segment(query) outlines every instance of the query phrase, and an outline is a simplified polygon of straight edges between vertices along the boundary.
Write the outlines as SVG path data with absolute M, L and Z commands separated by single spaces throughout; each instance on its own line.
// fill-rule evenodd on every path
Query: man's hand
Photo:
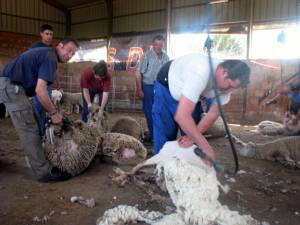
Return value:
M 144 93 L 142 89 L 138 89 L 137 91 L 137 95 L 141 98 L 143 99 L 144 97 Z
M 92 103 L 88 103 L 88 111 L 90 112 L 91 111 L 93 106 L 92 107 Z
M 180 147 L 187 148 L 193 145 L 194 142 L 187 136 L 183 136 L 179 138 L 178 141 Z
M 57 125 L 62 123 L 62 116 L 60 114 L 56 113 L 55 114 L 51 116 L 51 119 L 52 123 Z

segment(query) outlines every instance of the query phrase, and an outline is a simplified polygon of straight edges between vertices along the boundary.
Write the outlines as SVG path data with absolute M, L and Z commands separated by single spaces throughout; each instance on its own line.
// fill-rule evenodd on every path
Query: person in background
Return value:
M 82 89 L 83 107 L 82 116 L 82 120 L 87 123 L 89 112 L 92 106 L 93 101 L 96 95 L 100 96 L 99 97 L 100 113 L 104 112 L 108 99 L 109 93 L 111 89 L 111 77 L 108 71 L 106 61 L 102 60 L 93 67 L 94 68 L 89 68 L 84 71 L 82 75 L 80 84 Z
M 54 47 L 52 46 L 53 34 L 53 30 L 52 26 L 47 24 L 43 24 L 41 27 L 40 31 L 41 41 L 33 43 L 31 47 L 31 48 L 42 47 Z
M 51 118 L 53 124 L 61 124 L 62 120 L 62 116 L 57 112 L 55 107 L 51 101 L 48 92 L 47 86 L 51 85 L 54 81 L 58 62 L 68 62 L 75 53 L 79 47 L 77 41 L 71 38 L 67 38 L 59 42 L 55 48 L 35 48 L 27 50 L 12 61 L 6 65 L 0 77 L 0 104 L 4 103 L 20 138 L 22 146 L 31 166 L 33 172 L 38 181 L 42 182 L 57 181 L 62 181 L 70 178 L 71 175 L 62 171 L 56 167 L 53 167 L 46 158 L 39 133 L 38 124 L 35 118 L 31 103 L 29 97 L 38 96 L 41 104 L 48 113 Z
M 136 75 L 137 91 L 138 96 L 143 99 L 143 111 L 145 115 L 150 136 L 145 138 L 145 141 L 151 142 L 153 137 L 153 123 L 152 116 L 153 94 L 154 82 L 160 69 L 162 65 L 169 61 L 168 55 L 163 51 L 164 43 L 164 38 L 160 35 L 158 35 L 153 38 L 152 48 L 145 53 L 142 58 L 138 71 Z

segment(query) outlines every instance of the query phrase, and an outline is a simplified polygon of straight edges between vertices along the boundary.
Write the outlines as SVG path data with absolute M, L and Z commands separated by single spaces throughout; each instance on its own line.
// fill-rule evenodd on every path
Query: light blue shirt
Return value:
M 167 54 L 163 52 L 162 51 L 161 55 L 157 55 L 154 51 L 155 50 L 149 49 L 143 56 L 141 62 L 139 66 L 139 72 L 142 73 L 142 80 L 144 84 L 151 85 L 153 84 L 157 77 L 157 75 L 163 64 L 164 64 L 169 61 L 169 58 Z

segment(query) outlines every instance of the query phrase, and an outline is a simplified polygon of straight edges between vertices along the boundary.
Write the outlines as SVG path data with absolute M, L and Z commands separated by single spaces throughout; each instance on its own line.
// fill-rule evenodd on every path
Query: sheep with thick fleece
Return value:
M 97 153 L 98 151 L 101 139 L 98 131 L 94 129 L 90 129 L 86 126 L 80 121 L 76 121 L 74 124 L 64 125 L 61 127 L 57 126 L 53 126 L 47 130 L 52 133 L 53 139 L 51 144 L 48 139 L 44 145 L 46 158 L 51 162 L 51 164 L 59 168 L 63 171 L 65 171 L 74 176 L 84 171 L 89 165 Z
M 215 171 L 212 167 L 207 166 L 194 152 L 195 145 L 188 148 L 181 148 L 177 142 L 167 142 L 158 154 L 135 167 L 131 173 L 126 173 L 132 175 L 145 166 L 156 165 L 158 179 L 164 178 L 165 185 L 173 203 L 176 208 L 175 212 L 169 215 L 153 218 L 153 220 L 147 221 L 143 211 L 137 211 L 136 208 L 122 206 L 122 208 L 114 208 L 112 213 L 107 213 L 112 211 L 109 210 L 103 214 L 105 215 L 97 220 L 97 225 L 116 224 L 120 225 L 137 220 L 154 225 L 171 225 L 175 224 L 182 225 L 194 224 L 208 225 L 212 224 L 225 225 L 259 225 L 260 223 L 248 215 L 240 215 L 238 212 L 230 210 L 227 206 L 223 206 L 218 200 L 219 194 L 219 187 L 224 188 L 217 179 Z M 134 220 L 129 221 L 130 217 L 133 213 L 135 215 Z
M 117 164 L 127 164 L 129 165 L 138 163 L 146 159 L 147 149 L 136 139 L 127 135 L 115 133 L 100 133 L 98 129 L 89 127 L 81 121 L 76 121 L 60 126 L 53 126 L 47 131 L 52 132 L 52 144 L 48 138 L 44 146 L 46 157 L 51 163 L 53 165 L 69 173 L 74 176 L 84 171 L 89 165 L 96 155 L 99 155 L 108 158 L 113 162 Z
M 128 135 L 117 133 L 105 133 L 101 135 L 101 140 L 98 151 L 97 155 L 102 155 L 106 157 L 109 157 L 111 161 L 117 164 L 128 164 L 135 165 L 145 160 L 147 155 L 147 150 L 140 141 L 133 137 Z
M 111 132 L 113 132 L 125 134 L 137 138 L 135 139 L 140 139 L 143 135 L 143 130 L 141 126 L 133 117 L 128 116 L 124 116 L 119 118 L 118 119 L 114 124 L 111 129 Z

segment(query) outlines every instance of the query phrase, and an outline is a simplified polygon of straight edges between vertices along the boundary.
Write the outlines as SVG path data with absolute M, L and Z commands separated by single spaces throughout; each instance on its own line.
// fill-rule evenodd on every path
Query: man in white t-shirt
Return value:
M 210 75 L 209 62 L 207 56 L 200 54 L 189 54 L 169 62 L 164 65 L 158 74 L 154 89 L 153 119 L 154 137 L 154 152 L 156 155 L 167 141 L 175 140 L 179 126 L 186 135 L 180 138 L 179 142 L 182 147 L 188 147 L 194 143 L 204 151 L 211 159 L 215 158 L 214 151 L 202 134 L 211 126 L 219 116 L 219 112 L 217 104 L 214 100 L 206 116 L 198 123 L 200 116 L 200 98 L 210 98 L 215 99 L 213 87 L 213 81 Z M 213 59 L 214 74 L 216 77 L 219 94 L 222 105 L 228 103 L 230 99 L 230 95 L 231 91 L 240 87 L 245 87 L 249 84 L 250 69 L 247 64 L 239 60 L 230 60 L 222 61 Z

